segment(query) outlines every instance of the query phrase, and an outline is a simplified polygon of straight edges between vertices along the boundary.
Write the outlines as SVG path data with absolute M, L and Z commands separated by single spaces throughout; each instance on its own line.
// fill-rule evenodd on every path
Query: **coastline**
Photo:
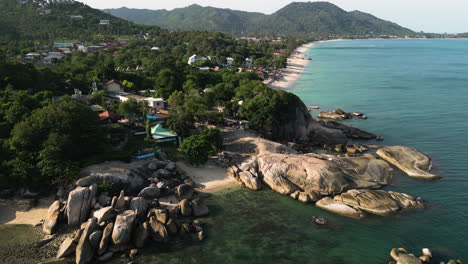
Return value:
M 271 88 L 276 89 L 281 89 L 283 90 L 290 89 L 294 83 L 298 80 L 311 60 L 304 57 L 304 56 L 308 50 L 317 44 L 325 42 L 341 41 L 347 39 L 336 39 L 332 40 L 328 40 L 309 42 L 302 45 L 295 49 L 292 53 L 287 60 L 287 68 L 280 69 L 279 78 L 275 79 L 269 79 L 264 81 L 264 84 Z

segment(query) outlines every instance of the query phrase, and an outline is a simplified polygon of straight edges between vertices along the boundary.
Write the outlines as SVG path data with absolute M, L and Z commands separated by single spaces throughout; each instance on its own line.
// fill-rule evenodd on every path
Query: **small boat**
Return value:
M 315 109 L 320 109 L 320 106 L 314 106 L 316 105 L 312 106 L 307 107 L 312 110 Z

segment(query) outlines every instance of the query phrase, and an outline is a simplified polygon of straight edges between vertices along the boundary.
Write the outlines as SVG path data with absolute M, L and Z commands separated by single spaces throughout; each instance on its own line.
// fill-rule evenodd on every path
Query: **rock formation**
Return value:
M 377 155 L 400 169 L 409 176 L 415 178 L 420 179 L 431 180 L 440 178 L 440 176 L 427 172 L 431 166 L 431 159 L 423 154 L 415 150 L 408 147 L 402 146 L 389 146 L 377 149 Z
M 93 184 L 89 187 L 78 187 L 71 191 L 68 198 L 67 203 L 67 208 L 66 212 L 69 226 L 74 226 L 78 225 L 87 219 L 89 215 L 91 207 L 93 209 L 95 203 L 97 190 L 97 185 Z
M 279 125 L 272 127 L 270 131 L 264 134 L 276 141 L 285 141 L 311 145 L 338 144 L 346 144 L 347 140 L 346 136 L 342 131 L 334 129 L 330 129 L 323 126 L 313 118 L 304 103 L 298 98 L 296 98 L 295 103 L 291 105 L 290 109 L 287 110 L 287 117 L 285 122 L 283 122 Z
M 344 111 L 340 109 L 336 109 L 336 110 L 327 111 L 323 111 L 319 113 L 318 117 L 321 118 L 325 118 L 330 119 L 341 120 L 350 119 L 354 116 L 352 114 Z
M 204 239 L 204 234 L 198 220 L 195 224 L 192 217 L 199 217 L 209 215 L 210 209 L 197 197 L 193 187 L 184 183 L 187 177 L 179 171 L 173 162 L 154 160 L 150 162 L 138 163 L 145 166 L 142 170 L 148 172 L 140 176 L 147 178 L 154 178 L 154 173 L 163 170 L 162 174 L 158 174 L 155 178 L 161 178 L 162 182 L 148 186 L 142 186 L 140 190 L 134 190 L 135 195 L 140 193 L 142 197 L 126 196 L 123 189 L 118 197 L 114 196 L 111 203 L 110 196 L 106 198 L 104 192 L 100 193 L 99 187 L 94 182 L 90 187 L 79 186 L 69 193 L 67 209 L 68 222 L 70 226 L 81 226 L 77 231 L 67 237 L 61 244 L 57 253 L 57 259 L 74 255 L 76 259 L 76 263 L 83 264 L 95 261 L 106 261 L 119 253 L 124 253 L 133 261 L 138 251 L 134 248 L 143 248 L 149 239 L 163 244 L 175 236 L 193 234 L 194 239 Z M 49 219 L 44 226 L 44 232 L 49 233 L 60 223 L 61 203 L 56 200 L 50 207 L 48 214 Z M 178 204 L 161 205 L 156 197 L 164 197 L 176 193 L 185 198 Z M 108 205 L 102 207 L 96 200 Z M 80 179 L 78 186 L 84 182 Z M 109 173 L 102 171 L 103 176 Z M 160 189 L 156 185 L 165 187 Z M 129 186 L 121 186 L 125 188 Z
M 324 198 L 316 203 L 316 206 L 320 208 L 337 214 L 354 218 L 360 218 L 365 217 L 366 213 L 384 216 L 392 215 L 399 211 L 409 209 L 420 208 L 424 208 L 423 204 L 411 196 L 403 193 L 392 192 L 388 192 L 381 190 L 349 190 L 348 192 L 337 195 L 332 199 L 329 197 Z
M 319 120 L 318 122 L 324 127 L 328 127 L 326 128 L 341 130 L 348 138 L 355 139 L 372 139 L 383 140 L 383 137 L 367 132 L 358 128 L 353 127 L 342 124 L 342 123 L 330 120 Z

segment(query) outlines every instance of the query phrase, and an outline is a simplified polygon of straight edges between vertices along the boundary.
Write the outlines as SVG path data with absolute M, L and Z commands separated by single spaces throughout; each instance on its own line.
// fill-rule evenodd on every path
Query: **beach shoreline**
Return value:
M 295 84 L 305 70 L 307 66 L 311 61 L 311 59 L 305 57 L 306 52 L 310 49 L 317 44 L 325 42 L 341 41 L 347 39 L 336 39 L 332 40 L 315 41 L 306 43 L 300 46 L 294 50 L 287 60 L 287 67 L 280 70 L 279 78 L 275 79 L 271 79 L 264 81 L 264 84 L 271 88 L 276 89 L 286 90 L 291 88 L 293 84 Z

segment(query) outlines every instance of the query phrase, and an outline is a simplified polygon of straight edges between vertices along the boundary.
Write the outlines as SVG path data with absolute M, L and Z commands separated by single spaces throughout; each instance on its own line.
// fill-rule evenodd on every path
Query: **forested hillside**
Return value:
M 202 7 L 198 5 L 192 5 L 185 8 L 179 8 L 171 11 L 163 10 L 143 10 L 123 8 L 117 9 L 108 9 L 104 11 L 117 16 L 140 24 L 155 25 L 170 29 L 194 29 L 227 32 L 237 34 L 263 34 L 320 36 L 325 37 L 329 35 L 347 35 L 360 36 L 397 35 L 401 36 L 413 34 L 413 32 L 394 23 L 379 19 L 371 15 L 357 11 L 347 12 L 329 2 L 301 2 L 299 3 L 292 3 L 270 15 L 210 7 Z

